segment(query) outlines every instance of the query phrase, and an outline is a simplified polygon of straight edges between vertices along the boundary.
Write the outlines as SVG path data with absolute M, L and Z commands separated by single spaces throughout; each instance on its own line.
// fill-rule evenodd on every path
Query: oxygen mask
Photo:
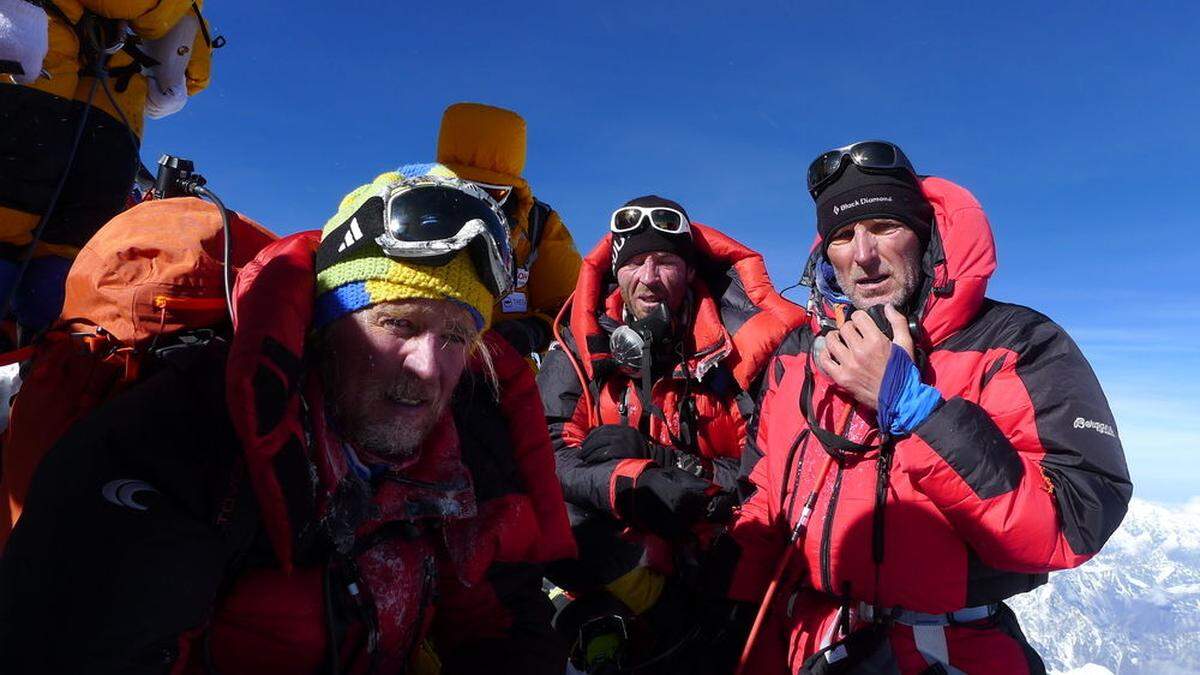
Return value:
M 673 336 L 673 329 L 670 315 L 665 303 L 658 303 L 648 315 L 640 319 L 634 319 L 614 330 L 610 337 L 610 351 L 622 372 L 631 377 L 639 377 L 643 371 L 649 372 L 655 354 L 669 353 Z

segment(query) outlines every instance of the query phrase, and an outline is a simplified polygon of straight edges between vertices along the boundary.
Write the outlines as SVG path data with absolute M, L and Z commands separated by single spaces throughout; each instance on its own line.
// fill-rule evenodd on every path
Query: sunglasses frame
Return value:
M 618 207 L 610 216 L 610 231 L 617 234 L 624 234 L 636 231 L 643 227 L 643 221 L 649 219 L 651 227 L 661 232 L 672 234 L 691 233 L 691 223 L 687 216 L 675 208 L 664 206 L 643 207 L 643 206 L 631 206 Z M 659 227 L 654 221 L 652 214 L 654 210 L 662 210 L 678 215 L 682 228 L 678 230 L 669 230 Z M 616 219 L 618 214 L 630 209 L 639 211 L 639 218 L 633 227 L 618 229 Z
M 484 190 L 499 206 L 503 206 L 514 191 L 514 186 L 502 184 L 495 184 L 478 181 L 468 181 Z M 504 196 L 498 199 L 490 192 L 491 190 L 504 191 Z
M 844 169 L 847 158 L 857 166 L 868 171 L 886 171 L 905 170 L 917 177 L 916 171 L 911 162 L 901 148 L 897 145 L 888 141 L 878 140 L 864 140 L 821 153 L 809 165 L 806 177 L 810 194 L 815 200 L 821 193 Z M 855 156 L 854 151 L 858 146 L 871 143 L 883 144 L 893 149 L 894 160 L 890 165 L 864 164 Z M 823 159 L 838 152 L 838 165 L 836 169 L 829 172 L 815 183 L 812 181 L 813 169 L 818 163 L 825 164 Z

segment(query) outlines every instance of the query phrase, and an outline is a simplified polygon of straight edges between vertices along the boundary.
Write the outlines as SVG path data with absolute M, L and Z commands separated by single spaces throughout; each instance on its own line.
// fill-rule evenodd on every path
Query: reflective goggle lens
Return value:
M 889 143 L 873 141 L 856 143 L 848 150 L 853 161 L 860 167 L 885 169 L 896 168 L 899 164 L 897 156 L 897 148 Z
M 495 213 L 486 203 L 457 189 L 441 186 L 422 186 L 399 192 L 391 198 L 387 227 L 391 235 L 399 240 L 412 242 L 445 239 L 455 236 L 465 223 L 473 219 L 481 219 L 487 224 L 489 230 L 503 230 Z
M 626 207 L 615 212 L 612 219 L 612 230 L 615 232 L 626 232 L 637 228 L 643 216 L 642 209 L 631 207 Z
M 430 185 L 412 188 L 394 194 L 389 201 L 387 231 L 392 237 L 401 242 L 418 243 L 454 239 L 470 221 L 479 220 L 485 225 L 486 237 L 491 241 L 485 242 L 478 237 L 466 247 L 482 247 L 488 249 L 484 256 L 492 260 L 485 266 L 477 263 L 477 272 L 487 276 L 485 283 L 494 290 L 504 290 L 511 282 L 503 277 L 511 275 L 513 257 L 506 227 L 497 213 L 483 200 L 454 187 L 439 185 Z
M 683 231 L 682 215 L 672 210 L 660 208 L 651 209 L 650 215 L 653 226 L 661 231 L 672 233 L 677 233 Z
M 819 189 L 833 178 L 841 171 L 844 160 L 848 158 L 861 168 L 878 170 L 907 169 L 915 174 L 912 165 L 900 149 L 894 144 L 884 141 L 864 141 L 826 152 L 818 156 L 810 165 L 807 178 L 809 191 L 815 196 Z

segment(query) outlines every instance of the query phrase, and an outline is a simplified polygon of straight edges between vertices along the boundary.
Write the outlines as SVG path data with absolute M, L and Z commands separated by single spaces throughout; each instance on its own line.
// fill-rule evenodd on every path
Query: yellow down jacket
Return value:
M 101 18 L 128 22 L 128 28 L 141 40 L 152 40 L 163 37 L 188 12 L 199 12 L 203 0 L 79 0 L 50 0 L 54 7 L 47 7 L 49 22 L 49 48 L 42 67 L 51 77 L 42 77 L 29 86 L 64 98 L 87 102 L 93 78 L 79 74 L 85 66 L 85 48 L 76 29 L 87 12 Z M 143 128 L 143 111 L 145 106 L 148 84 L 144 75 L 139 72 L 129 77 L 127 82 L 110 82 L 109 87 L 120 113 L 100 87 L 92 96 L 91 104 L 119 121 L 123 115 L 131 130 L 141 139 Z M 186 70 L 188 95 L 195 94 L 210 83 L 211 49 L 207 24 L 201 17 L 202 29 L 197 31 Z M 131 55 L 122 50 L 112 55 L 108 63 L 109 69 L 119 69 L 134 63 Z
M 499 307 L 494 322 L 537 315 L 552 326 L 556 314 L 574 289 L 582 259 L 570 234 L 557 212 L 552 209 L 546 215 L 537 247 L 531 242 L 530 215 L 536 200 L 530 186 L 522 176 L 526 158 L 526 127 L 524 119 L 512 111 L 476 103 L 458 103 L 449 107 L 443 116 L 437 150 L 437 160 L 468 180 L 513 186 L 513 191 L 505 205 L 510 220 L 512 245 L 520 282 L 526 276 L 528 281 L 517 286 L 515 293 L 525 293 L 525 311 L 504 311 L 504 303 Z

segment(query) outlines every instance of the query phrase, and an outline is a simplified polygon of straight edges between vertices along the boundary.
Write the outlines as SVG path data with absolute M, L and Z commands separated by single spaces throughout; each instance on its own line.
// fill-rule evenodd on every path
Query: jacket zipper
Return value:
M 807 440 L 810 430 L 806 428 L 801 432 L 794 445 L 788 459 L 789 464 L 794 460 L 794 470 L 790 488 L 791 493 L 784 510 L 786 517 L 786 522 L 793 523 L 794 509 L 799 490 L 799 485 L 807 451 Z M 781 506 L 787 495 L 786 490 L 781 496 Z
M 426 610 L 432 603 L 434 594 L 434 583 L 437 573 L 437 567 L 435 559 L 431 556 L 423 559 L 423 575 L 421 595 L 417 613 L 413 626 L 413 633 L 409 649 L 406 653 L 412 655 L 419 644 L 422 634 L 422 627 Z
M 842 481 L 844 465 L 842 461 L 838 459 L 838 468 L 828 504 L 824 522 L 820 552 L 821 582 L 826 592 L 835 594 L 831 577 L 831 542 L 832 528 Z

